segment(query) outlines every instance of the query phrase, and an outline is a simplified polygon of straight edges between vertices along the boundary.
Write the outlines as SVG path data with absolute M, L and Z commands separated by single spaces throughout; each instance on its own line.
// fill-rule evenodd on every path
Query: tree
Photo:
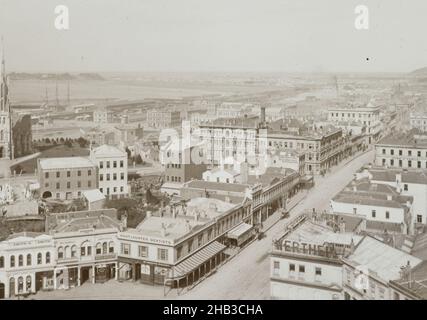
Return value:
M 76 139 L 76 141 L 79 145 L 81 148 L 85 148 L 89 143 L 89 141 L 82 137 L 78 137 L 80 138 Z
M 70 148 L 73 146 L 71 140 L 70 139 L 66 139 L 65 141 L 65 145 Z
M 125 150 L 126 151 L 128 159 L 131 157 L 131 152 L 129 148 L 127 146 Z
M 138 164 L 142 164 L 143 162 L 143 161 L 140 154 L 139 154 L 135 157 L 134 161 Z

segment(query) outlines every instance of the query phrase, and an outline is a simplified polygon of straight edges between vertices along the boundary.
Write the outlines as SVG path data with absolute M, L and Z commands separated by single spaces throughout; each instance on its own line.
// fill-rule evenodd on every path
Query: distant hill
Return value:
M 427 67 L 425 67 L 423 68 L 417 69 L 411 72 L 410 74 L 414 76 L 427 77 Z
M 100 80 L 105 80 L 103 77 L 96 73 L 82 73 L 73 75 L 69 73 L 62 73 L 58 74 L 52 73 L 17 73 L 13 72 L 9 74 L 10 80 L 97 80 L 102 81 Z

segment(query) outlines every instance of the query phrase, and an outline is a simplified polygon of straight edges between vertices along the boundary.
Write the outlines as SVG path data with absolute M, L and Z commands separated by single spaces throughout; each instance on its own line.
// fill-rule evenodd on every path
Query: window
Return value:
M 421 151 L 418 151 L 417 154 L 418 157 L 421 157 Z
M 124 173 L 121 173 L 120 175 L 120 179 L 123 180 L 124 180 Z
M 21 266 L 19 267 L 23 266 L 23 255 L 19 255 L 18 260 L 18 266 Z
M 315 270 L 315 275 L 317 276 L 321 276 L 322 274 L 322 269 L 320 267 L 316 267 Z
M 402 156 L 403 153 L 402 150 L 399 150 L 399 156 Z
M 158 260 L 163 261 L 167 261 L 168 259 L 168 253 L 167 249 L 158 248 Z
M 121 246 L 121 253 L 125 255 L 129 255 L 130 253 L 130 244 L 128 244 L 122 243 Z
M 390 159 L 390 165 L 393 166 L 394 166 L 394 159 Z
M 4 257 L 2 256 L 0 256 L 0 268 L 4 268 Z
M 47 251 L 45 260 L 46 264 L 49 264 L 50 262 L 50 252 L 48 252 Z
M 279 276 L 280 270 L 280 262 L 278 261 L 274 261 L 273 264 L 273 275 L 278 276 Z
M 32 262 L 32 258 L 31 254 L 27 254 L 26 263 L 27 266 L 31 266 Z
M 110 174 L 107 174 L 106 176 L 106 180 L 109 181 L 110 181 Z
M 120 168 L 123 168 L 124 166 L 124 162 L 122 159 L 120 162 Z
M 376 216 L 376 210 L 372 210 L 372 217 L 375 218 Z
M 113 173 L 113 179 L 114 181 L 117 180 L 117 174 L 115 173 Z
M 400 158 L 399 163 L 399 167 L 402 167 L 403 166 L 403 162 Z
M 56 189 L 60 189 L 60 183 L 56 183 Z
M 387 220 L 388 219 L 390 218 L 390 212 L 388 211 L 386 211 L 385 215 Z
M 408 184 L 404 184 L 404 191 L 408 191 Z
M 102 174 L 100 174 L 100 181 L 103 181 L 104 179 L 104 175 Z
M 45 174 L 45 178 L 48 179 L 49 177 L 49 172 L 46 172 Z
M 70 189 L 71 187 L 71 183 L 69 182 L 67 182 L 67 189 Z
M 58 259 L 63 259 L 64 257 L 64 251 L 62 247 L 59 247 L 58 250 Z
M 408 156 L 412 156 L 412 151 L 410 150 L 408 150 Z
M 15 256 L 11 256 L 10 259 L 10 267 L 15 267 Z
M 103 169 L 103 161 L 100 161 L 99 164 L 100 169 Z
M 67 177 L 70 177 L 71 176 L 71 172 L 69 171 L 67 171 Z
M 71 248 L 71 257 L 76 257 L 77 255 L 77 248 L 74 244 Z
M 113 161 L 113 168 L 117 168 L 117 161 Z
M 408 167 L 412 167 L 412 161 L 410 160 L 408 160 Z
M 96 246 L 96 255 L 101 255 L 102 253 L 102 245 L 101 243 L 97 243 Z
M 78 170 L 77 172 L 77 176 L 81 176 L 81 170 Z
M 138 247 L 139 253 L 139 257 L 148 257 L 148 247 L 146 246 L 140 246 Z
M 422 223 L 422 215 L 417 215 L 417 223 Z
M 81 253 L 80 254 L 81 256 L 85 256 L 86 254 L 86 249 L 83 245 L 81 248 Z
M 391 149 L 390 152 L 391 155 L 394 155 L 394 149 Z
M 89 169 L 88 172 L 88 176 L 91 176 L 92 171 Z
M 305 273 L 305 266 L 303 265 L 299 265 L 299 273 Z
M 384 149 L 382 149 L 382 154 L 386 154 L 386 150 Z
M 107 161 L 106 163 L 106 167 L 109 168 L 110 168 L 110 161 Z
M 420 168 L 421 168 L 421 161 L 417 161 L 417 167 Z
M 59 178 L 60 178 L 60 172 L 56 172 L 56 177 Z
M 109 250 L 108 252 L 111 254 L 114 253 L 114 243 L 115 242 L 111 241 L 109 243 L 109 247 L 108 251 Z

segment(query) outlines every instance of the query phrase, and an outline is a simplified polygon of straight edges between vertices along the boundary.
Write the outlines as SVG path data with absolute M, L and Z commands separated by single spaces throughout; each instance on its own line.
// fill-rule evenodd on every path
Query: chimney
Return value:
M 266 120 L 266 109 L 263 105 L 263 107 L 261 107 L 260 120 L 261 125 L 264 125 Z

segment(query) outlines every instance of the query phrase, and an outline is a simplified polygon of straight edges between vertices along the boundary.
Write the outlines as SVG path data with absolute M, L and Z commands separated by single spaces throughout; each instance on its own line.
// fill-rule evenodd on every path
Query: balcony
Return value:
M 66 257 L 64 258 L 58 258 L 57 261 L 58 264 L 70 264 L 77 263 L 79 262 L 79 258 L 77 257 Z

